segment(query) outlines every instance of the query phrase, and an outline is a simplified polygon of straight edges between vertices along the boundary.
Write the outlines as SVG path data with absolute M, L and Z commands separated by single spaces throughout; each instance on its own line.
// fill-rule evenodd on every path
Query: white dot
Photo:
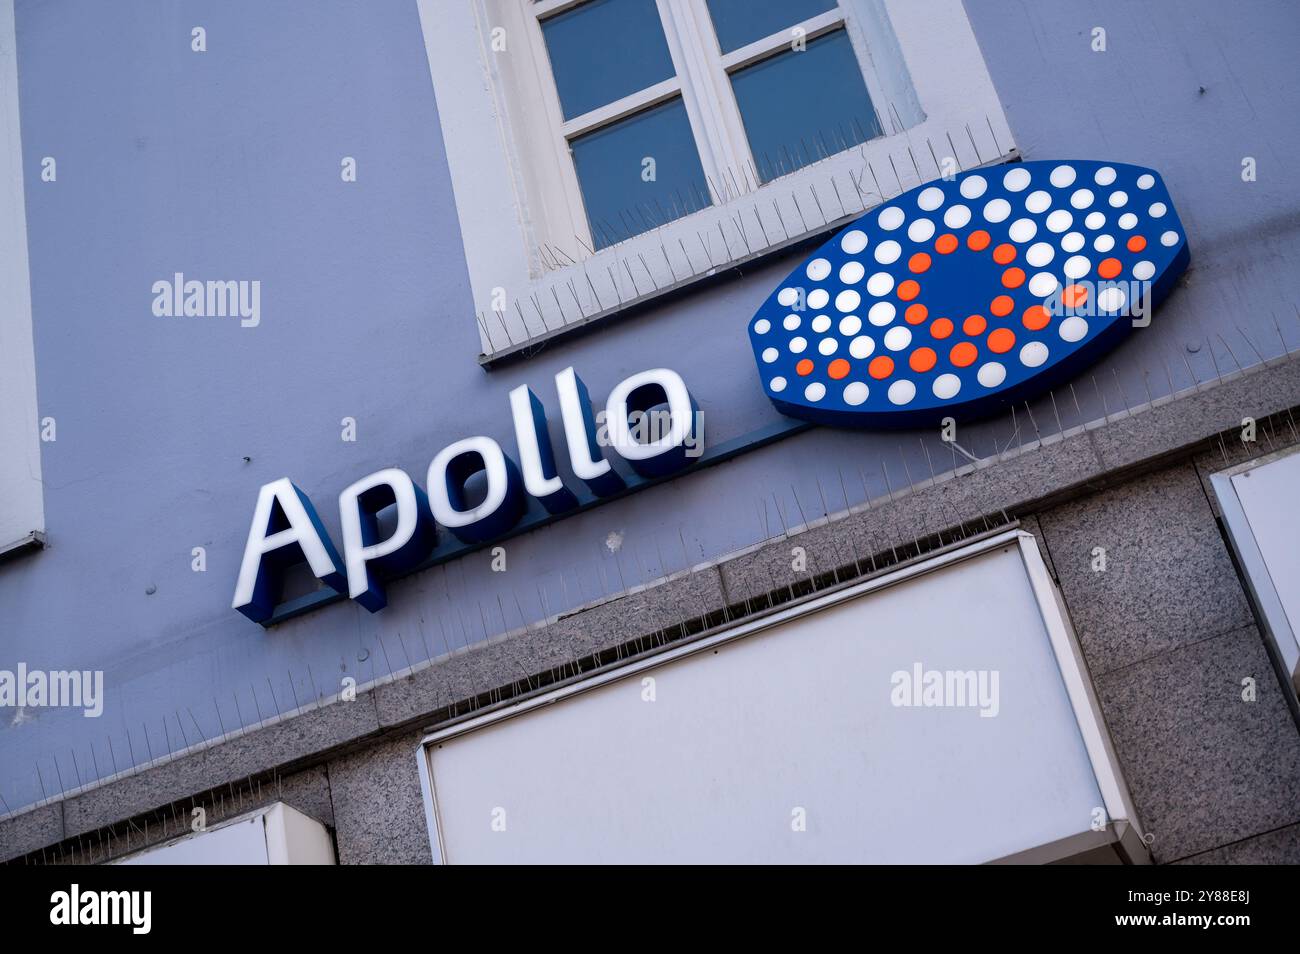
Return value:
M 916 243 L 923 243 L 933 236 L 935 229 L 933 222 L 927 219 L 921 218 L 912 222 L 908 229 L 908 236 L 910 240 Z
M 793 331 L 799 328 L 801 324 L 801 319 L 799 315 L 793 313 L 786 316 L 783 320 L 783 327 L 788 331 Z
M 753 326 L 754 333 L 761 334 L 767 334 L 771 327 L 771 322 L 767 319 L 763 318 L 756 321 Z
M 849 261 L 841 267 L 839 274 L 839 279 L 842 284 L 848 285 L 852 285 L 861 281 L 865 273 L 865 268 L 860 262 L 854 261 Z
M 808 385 L 805 389 L 804 395 L 807 400 L 814 402 L 820 401 L 825 395 L 826 391 L 825 384 L 815 381 Z
M 1085 243 L 1084 236 L 1078 232 L 1070 232 L 1061 238 L 1061 246 L 1064 251 L 1068 253 L 1074 253 L 1082 249 Z
M 1123 207 L 1128 201 L 1128 197 L 1127 193 L 1121 190 L 1111 194 L 1109 198 L 1109 203 L 1112 207 L 1117 208 Z
M 976 175 L 968 175 L 963 180 L 959 188 L 960 193 L 965 199 L 972 200 L 979 198 L 987 190 L 987 182 L 982 176 Z
M 851 255 L 857 254 L 864 250 L 868 243 L 868 237 L 863 231 L 855 229 L 845 234 L 841 240 L 841 247 L 843 251 Z
M 1038 367 L 1046 361 L 1049 355 L 1046 345 L 1037 341 L 1030 341 L 1021 348 L 1019 355 L 1021 362 L 1028 367 Z
M 782 376 L 777 376 L 772 379 L 769 384 L 770 389 L 775 393 L 779 393 L 785 390 L 788 381 Z
M 843 392 L 843 398 L 846 404 L 853 406 L 858 406 L 865 402 L 869 394 L 869 388 L 864 382 L 853 382 L 846 386 Z
M 800 293 L 798 289 L 792 287 L 788 287 L 780 290 L 777 297 L 778 303 L 784 307 L 789 307 L 795 304 L 799 299 Z
M 1090 260 L 1081 255 L 1076 255 L 1071 257 L 1064 263 L 1063 270 L 1067 277 L 1073 279 L 1078 279 L 1084 277 L 1089 272 L 1091 265 Z
M 1085 222 L 1086 227 L 1092 230 L 1096 230 L 1101 228 L 1105 225 L 1106 219 L 1104 214 L 1099 211 L 1095 211 L 1086 215 Z
M 882 297 L 890 292 L 894 286 L 894 279 L 889 273 L 879 272 L 872 275 L 868 280 L 867 289 L 870 294 L 876 297 Z
M 818 310 L 824 308 L 829 301 L 829 292 L 822 288 L 818 288 L 809 293 L 807 297 L 807 305 L 814 310 Z
M 889 231 L 893 231 L 901 226 L 905 220 L 905 215 L 901 208 L 895 207 L 890 207 L 881 212 L 878 218 L 878 223 L 881 228 Z
M 1153 187 L 1155 180 L 1153 175 L 1149 174 L 1144 174 L 1137 179 L 1137 187 L 1142 190 L 1148 190 Z
M 936 187 L 931 186 L 923 190 L 918 196 L 917 203 L 920 208 L 925 211 L 933 211 L 939 208 L 943 204 L 944 198 L 944 194 L 942 190 Z
M 1148 211 L 1150 216 L 1154 218 L 1159 218 L 1164 216 L 1167 211 L 1167 206 L 1163 203 L 1158 202 L 1151 205 Z
M 1059 286 L 1057 278 L 1049 272 L 1038 272 L 1029 280 L 1028 287 L 1031 295 L 1037 298 L 1045 298 L 1053 294 Z
M 1054 168 L 1050 176 L 1050 181 L 1053 186 L 1059 188 L 1065 188 L 1071 185 L 1075 181 L 1076 173 L 1072 166 L 1062 165 Z
M 839 333 L 846 337 L 851 337 L 857 334 L 861 330 L 862 322 L 860 318 L 856 315 L 848 315 L 841 320 L 839 324 Z
M 1097 170 L 1094 177 L 1096 184 L 1103 186 L 1109 186 L 1116 180 L 1117 174 L 1115 169 L 1109 166 L 1105 166 Z
M 1161 237 L 1161 244 L 1167 247 L 1171 247 L 1179 241 L 1178 233 L 1171 230 L 1163 233 Z
M 826 332 L 831 325 L 831 320 L 828 316 L 823 314 L 816 317 L 811 323 L 811 327 L 814 332 L 820 334 Z
M 887 331 L 884 336 L 884 343 L 887 348 L 892 351 L 898 351 L 904 349 L 911 343 L 912 337 L 912 333 L 907 327 L 901 326 L 895 326 Z
M 1136 226 L 1138 219 L 1134 213 L 1128 212 L 1120 216 L 1118 220 L 1119 227 L 1124 230 L 1131 230 Z
M 1076 316 L 1069 316 L 1062 321 L 1058 329 L 1061 338 L 1065 341 L 1071 343 L 1079 341 L 1088 334 L 1088 324 L 1083 318 Z
M 765 363 L 772 363 L 776 361 L 779 355 L 779 353 L 776 348 L 768 347 L 762 353 L 762 358 Z
M 1035 214 L 1040 214 L 1046 211 L 1051 205 L 1051 194 L 1043 190 L 1037 190 L 1029 195 L 1026 200 L 1026 210 Z
M 1115 239 L 1108 234 L 1101 234 L 1096 237 L 1093 244 L 1095 250 L 1102 253 L 1106 253 L 1112 250 L 1115 245 Z
M 835 353 L 838 348 L 838 340 L 828 337 L 821 340 L 818 345 L 819 352 L 824 356 L 829 356 Z
M 789 350 L 795 354 L 800 354 L 806 350 L 808 343 L 804 337 L 800 336 L 795 336 L 789 343 Z
M 1135 278 L 1140 281 L 1146 281 L 1153 277 L 1155 273 L 1155 267 L 1153 263 L 1149 261 L 1144 260 L 1136 263 L 1133 267 L 1133 274 Z
M 1045 242 L 1037 242 L 1026 251 L 1026 260 L 1032 267 L 1043 268 L 1054 259 L 1055 251 L 1051 245 Z
M 849 345 L 849 351 L 851 356 L 856 359 L 864 359 L 872 354 L 875 349 L 875 343 L 874 339 L 868 336 L 860 336 L 852 340 Z
M 868 319 L 873 326 L 882 327 L 889 325 L 894 319 L 896 315 L 896 307 L 890 302 L 884 300 L 873 305 L 869 310 L 868 315 Z
M 806 271 L 809 278 L 814 281 L 822 281 L 830 275 L 831 271 L 831 264 L 826 258 L 817 258 L 810 262 L 807 267 Z
M 904 405 L 912 401 L 915 396 L 916 390 L 915 386 L 911 381 L 905 380 L 899 380 L 891 384 L 888 390 L 888 397 L 891 402 L 897 405 Z
M 1030 172 L 1022 166 L 1011 169 L 1005 175 L 1003 181 L 1003 186 L 1008 190 L 1014 192 L 1018 192 L 1022 191 L 1029 186 L 1031 179 Z
M 1006 368 L 998 362 L 988 362 L 980 367 L 977 373 L 977 379 L 981 385 L 987 388 L 994 388 L 1001 384 L 1006 378 Z
M 1024 243 L 1029 241 L 1036 235 L 1037 229 L 1037 225 L 1032 219 L 1026 218 L 1021 218 L 1012 223 L 1009 230 L 1009 236 L 1013 242 L 1020 243 Z
M 1004 199 L 999 198 L 991 201 L 984 206 L 984 216 L 986 220 L 992 223 L 998 223 L 1003 221 L 1008 218 L 1011 212 L 1011 205 Z
M 933 383 L 932 390 L 935 396 L 941 399 L 949 399 L 953 397 L 960 391 L 961 381 L 957 375 L 950 373 L 946 373 L 937 377 Z
M 841 292 L 836 296 L 835 305 L 836 309 L 843 313 L 850 313 L 856 311 L 861 302 L 861 295 L 856 291 L 850 289 Z
M 897 242 L 892 240 L 888 240 L 877 245 L 874 254 L 875 260 L 881 264 L 891 264 L 899 259 L 901 252 L 901 245 Z
M 944 218 L 944 222 L 947 227 L 951 229 L 960 229 L 965 227 L 970 221 L 971 217 L 971 213 L 968 207 L 961 205 L 953 205 L 945 213 Z
M 1109 313 L 1119 312 L 1127 302 L 1127 296 L 1121 288 L 1112 285 L 1104 288 L 1097 295 L 1097 306 L 1101 311 Z
M 1069 229 L 1073 222 L 1073 217 L 1070 212 L 1063 209 L 1058 209 L 1047 216 L 1046 224 L 1048 229 L 1055 233 L 1061 233 Z
M 1078 189 L 1071 195 L 1070 202 L 1073 208 L 1080 210 L 1085 209 L 1092 205 L 1095 197 L 1092 191 L 1087 189 Z

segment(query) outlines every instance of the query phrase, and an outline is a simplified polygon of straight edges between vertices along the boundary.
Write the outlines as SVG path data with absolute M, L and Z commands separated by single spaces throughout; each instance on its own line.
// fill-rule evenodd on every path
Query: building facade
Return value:
M 295 4 L 0 2 L 0 447 L 0 672 L 0 857 L 15 863 L 119 861 L 175 849 L 198 861 L 232 821 L 272 817 L 260 858 L 294 860 L 295 833 L 342 864 L 519 861 L 963 861 L 1288 862 L 1300 860 L 1296 520 L 1300 315 L 1288 278 L 1300 260 L 1300 206 L 1283 161 L 1300 143 L 1290 68 L 1300 15 L 1288 1 L 1096 4 L 929 0 L 573 0 Z M 750 324 L 813 251 L 934 183 L 1007 180 L 1019 168 L 1079 222 L 1062 227 L 1097 269 L 1107 228 L 1125 238 L 1110 178 L 1057 195 L 1038 170 L 1096 161 L 1156 170 L 1176 207 L 1192 257 L 1165 301 L 1089 366 L 987 414 L 899 426 L 825 427 L 779 412 L 749 339 Z M 635 435 L 635 422 L 664 422 L 671 434 Z M 974 224 L 956 216 L 942 224 L 964 239 Z

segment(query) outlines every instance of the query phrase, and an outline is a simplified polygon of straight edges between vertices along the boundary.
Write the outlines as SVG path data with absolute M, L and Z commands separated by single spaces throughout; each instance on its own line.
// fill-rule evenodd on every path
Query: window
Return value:
M 749 621 L 445 729 L 426 737 L 418 757 L 434 860 L 441 863 L 943 863 L 1148 862 L 1134 809 L 1062 603 L 1033 537 L 1011 531 Z M 528 820 L 505 841 L 480 821 L 502 805 L 527 805 Z M 654 681 L 664 687 L 653 706 L 630 701 Z M 797 806 L 808 811 L 806 834 L 788 837 Z M 755 698 L 755 685 L 772 696 Z
M 486 362 L 595 321 L 725 268 L 835 228 L 902 191 L 944 174 L 945 160 L 957 171 L 1013 157 L 1014 143 L 960 0 L 489 0 L 467 5 L 417 0 L 474 296 L 475 316 Z
M 835 0 L 572 0 L 532 3 L 559 103 L 560 129 L 555 131 L 571 153 L 592 246 L 598 250 L 729 198 L 731 193 L 745 191 L 882 134 L 859 59 L 845 28 L 845 16 Z
M 1300 452 L 1290 449 L 1236 466 L 1210 477 L 1227 533 L 1285 685 L 1300 687 L 1300 555 L 1295 542 L 1300 538 L 1300 510 L 1295 505 L 1296 488 L 1300 486 Z
M 44 525 L 33 337 L 20 134 L 13 4 L 0 5 L 0 560 L 42 545 Z

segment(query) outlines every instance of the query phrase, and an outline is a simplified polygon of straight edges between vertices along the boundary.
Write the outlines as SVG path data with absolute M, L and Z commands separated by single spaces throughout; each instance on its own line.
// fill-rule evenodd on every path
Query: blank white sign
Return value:
M 597 686 L 429 742 L 431 814 L 445 863 L 867 862 L 986 862 L 1087 831 L 1103 800 L 1022 556 L 1014 539 L 1005 546 Z M 893 704 L 891 675 L 919 664 L 926 670 L 997 671 L 999 694 L 997 715 L 984 718 L 976 707 L 901 707 Z

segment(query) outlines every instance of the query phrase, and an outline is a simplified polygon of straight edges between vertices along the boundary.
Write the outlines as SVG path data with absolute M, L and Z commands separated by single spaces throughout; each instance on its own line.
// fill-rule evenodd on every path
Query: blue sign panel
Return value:
M 916 188 L 867 213 L 821 246 L 779 285 L 750 322 L 749 333 L 764 390 L 784 414 L 825 424 L 873 428 L 926 426 L 948 417 L 967 419 L 987 415 L 1068 380 L 1150 319 L 1150 312 L 1171 289 L 1190 261 L 1186 237 L 1161 176 L 1146 167 L 1090 161 L 1039 161 L 978 170 Z

